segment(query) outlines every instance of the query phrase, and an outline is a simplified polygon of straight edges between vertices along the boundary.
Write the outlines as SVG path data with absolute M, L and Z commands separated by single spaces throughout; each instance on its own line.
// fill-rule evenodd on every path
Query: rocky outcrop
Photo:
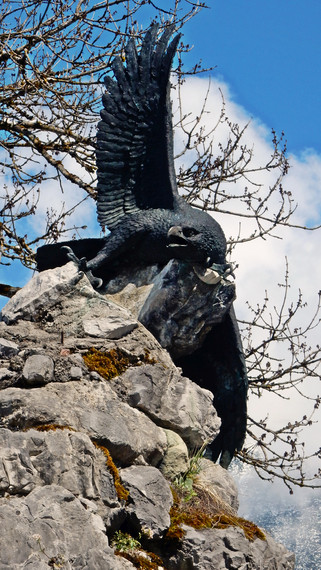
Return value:
M 78 273 L 72 264 L 34 276 L 30 283 L 13 297 L 3 310 L 0 325 L 0 518 L 2 525 L 0 540 L 0 569 L 118 569 L 140 567 L 176 569 L 241 568 L 289 570 L 293 567 L 293 556 L 270 538 L 249 540 L 240 527 L 197 529 L 184 525 L 181 540 L 170 542 L 166 535 L 171 523 L 173 499 L 170 480 L 180 480 L 187 469 L 192 451 L 213 440 L 218 433 L 220 421 L 213 406 L 213 395 L 183 376 L 167 353 L 129 310 L 93 290 L 86 278 Z M 229 513 L 237 509 L 237 495 L 234 483 L 226 471 L 203 458 L 199 463 L 198 484 L 217 496 Z
M 163 347 L 168 349 L 173 357 L 178 358 L 191 353 L 201 346 L 209 330 L 215 325 L 221 323 L 223 318 L 229 311 L 235 298 L 235 284 L 218 276 L 213 270 L 206 270 L 210 275 L 201 275 L 205 272 L 201 267 L 195 266 L 192 270 L 189 264 L 173 259 L 164 267 L 160 270 L 156 265 L 128 273 L 126 271 L 106 285 L 105 293 L 109 299 L 114 300 L 129 309 L 147 329 L 151 331 Z M 210 277 L 214 273 L 214 280 Z
M 1 532 L 1 568 L 11 570 L 21 568 L 44 570 L 51 568 L 63 568 L 75 570 L 80 570 L 86 568 L 98 568 L 110 570 L 120 570 L 133 565 L 125 564 L 115 556 L 113 551 L 109 546 L 102 518 L 93 511 L 72 493 L 61 486 L 52 485 L 44 487 L 37 487 L 25 497 L 15 497 L 7 499 L 0 504 L 0 521 L 5 532 Z
M 264 569 L 269 570 L 280 569 L 289 570 L 294 568 L 294 555 L 285 551 L 284 547 L 275 543 L 270 537 L 266 536 L 266 540 L 257 539 L 252 542 L 246 539 L 242 530 L 232 526 L 224 530 L 210 529 L 197 530 L 188 527 L 184 538 L 176 552 L 170 559 L 168 565 L 168 570 L 203 570 L 207 568 L 218 570 L 232 569 L 237 570 L 259 570 Z

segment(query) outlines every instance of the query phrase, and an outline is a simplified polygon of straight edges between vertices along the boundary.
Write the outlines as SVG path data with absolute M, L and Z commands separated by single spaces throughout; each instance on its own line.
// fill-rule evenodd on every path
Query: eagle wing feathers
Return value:
M 96 155 L 98 172 L 97 199 L 97 211 L 100 224 L 112 230 L 125 215 L 152 208 L 174 209 L 178 197 L 174 164 L 169 76 L 172 62 L 181 35 L 178 35 L 168 44 L 173 31 L 173 26 L 168 26 L 157 42 L 158 25 L 153 25 L 146 34 L 139 55 L 132 37 L 125 46 L 125 64 L 119 56 L 114 59 L 112 66 L 114 77 L 106 76 L 104 80 L 107 92 L 103 95 L 103 109 L 98 127 Z

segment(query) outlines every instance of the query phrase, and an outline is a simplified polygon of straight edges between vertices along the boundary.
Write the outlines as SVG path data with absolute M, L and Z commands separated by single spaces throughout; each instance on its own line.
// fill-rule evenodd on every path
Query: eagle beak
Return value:
M 167 236 L 168 242 L 167 247 L 182 246 L 186 247 L 188 245 L 185 237 L 183 233 L 182 227 L 178 226 L 174 226 L 169 229 Z

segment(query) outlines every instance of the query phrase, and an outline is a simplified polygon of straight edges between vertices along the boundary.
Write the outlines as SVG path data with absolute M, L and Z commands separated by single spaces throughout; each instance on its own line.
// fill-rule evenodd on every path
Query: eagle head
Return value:
M 167 232 L 166 238 L 167 242 L 166 246 L 169 250 L 172 257 L 209 267 L 213 264 L 224 264 L 226 253 L 226 242 L 224 234 L 219 224 L 209 215 L 205 212 L 191 208 L 192 212 L 191 216 L 178 222 L 177 225 L 172 225 Z

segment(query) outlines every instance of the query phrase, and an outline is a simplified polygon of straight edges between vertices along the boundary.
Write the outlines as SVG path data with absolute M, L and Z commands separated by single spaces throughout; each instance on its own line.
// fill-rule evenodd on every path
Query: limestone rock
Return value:
M 2 418 L 2 425 L 11 429 L 18 426 L 22 429 L 44 424 L 51 424 L 70 427 L 86 433 L 92 438 L 107 445 L 111 451 L 113 456 L 124 465 L 128 465 L 136 460 L 148 464 L 157 464 L 162 458 L 167 444 L 165 435 L 162 429 L 158 427 L 144 414 L 120 401 L 108 384 L 95 381 L 89 382 L 75 382 L 69 383 L 51 383 L 42 388 L 25 389 L 15 388 L 9 388 L 0 392 L 0 414 Z
M 190 448 L 200 447 L 206 441 L 212 441 L 219 431 L 220 421 L 213 406 L 213 396 L 211 392 L 201 388 L 187 378 L 182 377 L 179 373 L 172 370 L 166 370 L 163 366 L 155 364 L 142 366 L 128 369 L 124 374 L 113 382 L 113 386 L 118 386 L 118 394 L 132 406 L 143 411 L 160 426 L 174 431 L 179 434 Z
M 192 310 L 196 314 L 203 301 L 196 307 L 194 295 L 207 295 L 207 286 L 196 274 L 184 282 L 184 267 L 176 274 L 183 287 L 176 311 L 170 284 L 177 268 L 170 266 L 160 279 L 156 267 L 140 272 L 120 291 L 121 278 L 107 297 L 93 290 L 86 277 L 78 273 L 72 263 L 37 276 L 11 299 L 3 310 L 0 325 L 0 440 L 0 520 L 2 527 L 0 542 L 0 567 L 9 570 L 63 568 L 69 570 L 134 568 L 132 563 L 115 555 L 108 542 L 116 530 L 142 531 L 147 550 L 153 550 L 163 558 L 165 568 L 206 570 L 210 568 L 288 570 L 293 569 L 293 556 L 270 538 L 249 542 L 238 528 L 195 530 L 186 526 L 185 540 L 169 553 L 168 543 L 161 538 L 169 524 L 169 513 L 172 502 L 170 487 L 164 476 L 171 478 L 184 472 L 189 462 L 187 447 L 194 448 L 215 437 L 219 428 L 219 420 L 213 406 L 213 395 L 182 376 L 168 354 L 136 318 L 143 305 L 148 306 L 150 322 L 167 330 L 178 351 L 184 350 L 183 342 L 198 343 L 212 316 L 199 317 L 200 333 L 195 335 L 188 322 Z M 83 356 L 92 346 L 102 353 L 117 349 L 129 357 L 130 367 L 119 376 L 108 381 L 99 373 L 86 367 Z M 226 471 L 203 459 L 198 483 L 218 494 L 229 508 L 237 508 L 235 487 Z M 228 306 L 234 289 L 224 283 L 211 286 L 212 295 L 206 301 L 215 303 L 222 292 L 222 315 Z M 162 307 L 158 316 L 156 309 L 164 293 L 171 320 L 167 325 Z M 119 473 L 130 494 L 128 502 L 118 496 L 120 488 Z M 134 315 L 130 315 L 124 304 L 127 293 L 132 293 L 131 304 Z M 193 302 L 184 308 L 183 297 L 190 293 Z
M 111 302 L 92 288 L 86 276 L 83 276 L 81 280 L 74 287 L 72 293 L 68 293 L 62 301 L 62 308 L 56 305 L 51 312 L 54 321 L 58 320 L 60 329 L 65 331 L 66 336 L 89 337 L 92 343 L 92 338 L 107 339 L 118 339 L 129 334 L 134 329 L 139 325 L 126 309 L 116 304 Z
M 85 334 L 96 337 L 103 338 L 118 339 L 127 334 L 137 327 L 137 322 L 132 318 L 118 315 L 114 316 L 111 314 L 108 319 L 104 318 L 99 318 L 83 320 L 83 326 Z
M 17 344 L 11 341 L 4 338 L 0 338 L 0 355 L 1 357 L 6 356 L 4 357 L 9 357 L 19 352 L 19 349 Z
M 172 430 L 164 429 L 167 439 L 168 446 L 160 467 L 159 467 L 164 476 L 169 480 L 171 480 L 183 474 L 189 468 L 189 458 L 187 446 L 180 436 Z
M 119 506 L 117 497 L 111 474 L 109 472 L 101 455 L 86 434 L 65 430 L 42 432 L 32 429 L 26 432 L 15 432 L 1 428 L 0 433 L 0 491 L 4 493 L 19 494 L 27 494 L 37 486 L 50 485 L 59 485 L 74 494 L 91 500 L 102 500 L 111 507 Z
M 1 387 L 8 387 L 12 384 L 10 380 L 14 377 L 14 372 L 10 370 L 7 368 L 1 367 L 0 370 L 0 379 Z
M 73 290 L 74 286 L 82 277 L 74 264 L 70 262 L 67 265 L 35 275 L 29 282 L 12 297 L 2 310 L 2 319 L 7 323 L 12 323 L 22 318 L 31 319 L 34 314 L 38 314 L 42 311 L 46 311 L 60 299 L 64 295 Z
M 59 312 L 63 318 L 61 324 L 62 329 L 67 327 L 69 333 L 83 333 L 88 336 L 116 339 L 127 334 L 137 326 L 136 320 L 123 308 L 111 303 L 93 289 L 88 280 L 82 273 L 78 273 L 76 266 L 71 262 L 64 266 L 43 272 L 34 276 L 27 285 L 12 297 L 2 310 L 2 318 L 7 324 L 11 324 L 22 318 L 29 320 L 39 320 L 48 318 L 48 310 L 57 305 L 59 300 L 60 308 Z M 61 302 L 68 300 L 68 311 L 61 311 Z M 51 323 L 55 321 L 55 311 L 51 316 Z
M 74 495 L 62 487 L 54 485 L 44 487 L 36 488 L 25 497 L 12 498 L 9 502 L 6 498 L 0 498 L 0 522 L 2 529 L 6 529 L 0 536 L 0 568 L 5 569 L 21 569 L 25 568 L 47 570 L 54 567 L 61 567 L 67 570 L 82 570 L 86 568 L 103 568 L 107 570 L 120 570 L 127 567 L 113 552 L 109 546 L 102 518 L 84 507 Z
M 131 501 L 127 509 L 130 523 L 136 532 L 142 531 L 144 535 L 154 540 L 160 539 L 163 535 L 170 525 L 170 518 L 169 514 L 170 508 L 173 502 L 169 484 L 164 478 L 158 469 L 153 467 L 135 466 L 121 470 L 121 476 L 125 485 L 129 490 Z
M 167 564 L 168 570 L 203 570 L 210 568 L 217 570 L 294 570 L 294 555 L 288 552 L 285 547 L 276 543 L 272 538 L 267 536 L 266 540 L 256 539 L 252 542 L 246 538 L 242 529 L 235 527 L 229 527 L 225 529 L 212 529 L 196 530 L 185 526 L 186 534 L 175 555 L 171 556 Z
M 200 471 L 198 475 L 198 481 L 207 488 L 219 496 L 221 500 L 230 506 L 233 510 L 237 511 L 239 506 L 238 497 L 238 490 L 233 478 L 228 472 L 219 465 L 214 463 L 208 459 L 202 458 L 199 463 L 200 467 Z
M 40 355 L 31 355 L 26 361 L 23 370 L 23 376 L 27 384 L 31 385 L 38 384 L 45 384 L 52 381 L 54 376 L 54 364 L 52 359 L 48 356 L 39 354 Z
M 0 371 L 0 381 L 2 381 L 4 379 L 12 377 L 14 374 L 13 372 L 8 369 L 3 367 L 3 369 L 1 366 Z
M 77 380 L 81 379 L 82 375 L 82 368 L 78 366 L 72 366 L 70 369 L 70 376 L 71 380 Z

